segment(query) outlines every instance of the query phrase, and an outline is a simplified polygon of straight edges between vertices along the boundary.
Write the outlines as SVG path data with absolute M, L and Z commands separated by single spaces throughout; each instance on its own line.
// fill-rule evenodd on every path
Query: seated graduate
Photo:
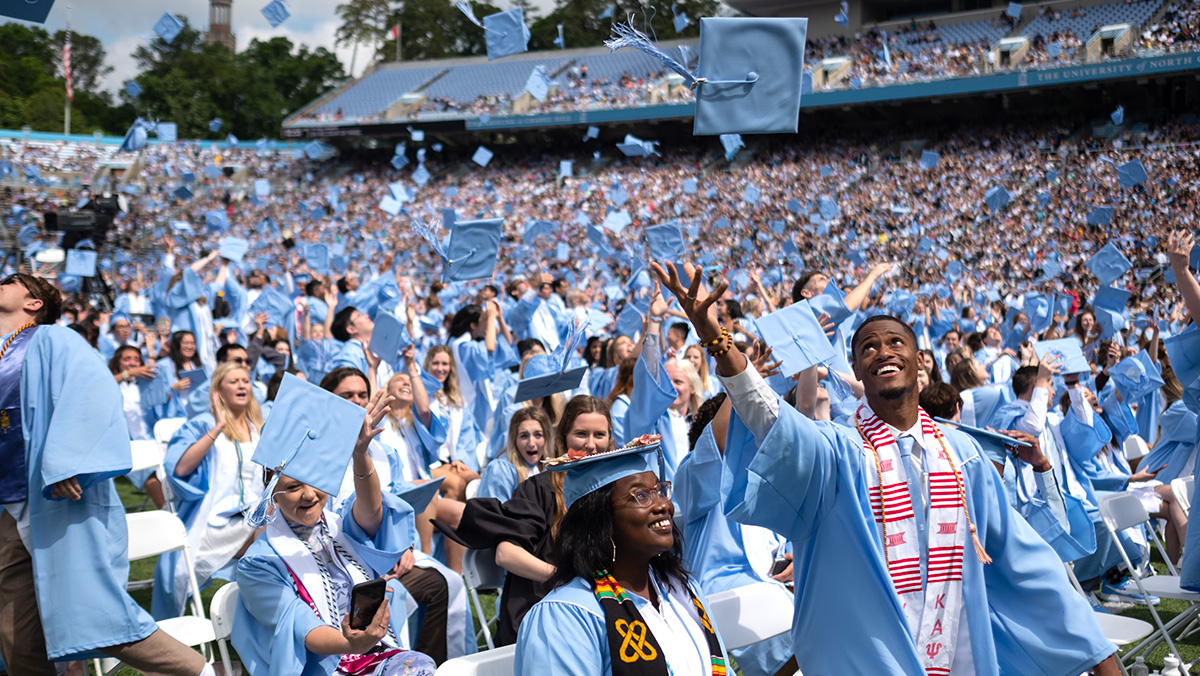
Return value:
M 863 321 L 851 339 L 851 366 L 865 390 L 865 402 L 856 409 L 854 428 L 811 420 L 781 402 L 711 315 L 713 306 L 729 286 L 723 279 L 710 293 L 701 289 L 702 275 L 688 264 L 683 273 L 693 281 L 685 288 L 673 264 L 653 265 L 654 272 L 681 303 L 702 343 L 711 343 L 718 373 L 734 407 L 724 458 L 734 482 L 725 506 L 728 517 L 770 529 L 793 542 L 796 610 L 791 638 L 801 671 L 813 674 L 1076 674 L 1095 668 L 1095 674 L 1116 675 L 1115 647 L 1105 638 L 1088 603 L 1073 589 L 1058 558 L 1009 504 L 1001 478 L 970 436 L 935 424 L 917 404 L 917 340 L 907 323 L 881 314 Z M 922 561 L 946 561 L 944 566 L 925 568 Z M 846 589 L 854 589 L 854 603 L 845 604 Z M 847 636 L 871 636 L 848 646 Z M 938 528 L 922 528 L 925 517 Z
M 188 528 L 189 546 L 199 584 L 205 587 L 213 576 L 237 559 L 248 547 L 257 533 L 243 518 L 243 512 L 262 495 L 261 471 L 251 461 L 263 422 L 262 414 L 253 394 L 249 370 L 239 362 L 229 361 L 221 364 L 212 375 L 210 389 L 211 426 L 189 445 L 172 443 L 164 460 L 171 488 L 178 503 L 178 514 Z M 176 553 L 161 556 L 156 567 L 152 611 L 157 620 L 177 616 L 184 606 L 188 587 L 183 557 Z
M 565 473 L 563 496 L 566 509 L 555 548 L 556 571 L 549 584 L 555 589 L 530 609 L 518 631 L 514 673 L 521 676 L 537 674 L 590 674 L 598 676 L 660 673 L 724 676 L 729 662 L 723 644 L 715 631 L 702 595 L 691 583 L 683 561 L 682 535 L 674 525 L 670 482 L 661 479 L 666 469 L 658 441 L 648 445 L 601 452 L 547 466 L 553 473 Z
M 441 528 L 448 536 L 467 546 L 478 549 L 496 548 L 495 563 L 508 571 L 500 598 L 499 619 L 495 638 L 498 645 L 509 645 L 516 641 L 517 631 L 526 613 L 547 591 L 546 582 L 556 571 L 549 561 L 565 510 L 562 494 L 563 474 L 543 471 L 520 483 L 509 500 L 502 503 L 494 498 L 476 498 L 468 501 L 457 530 Z M 559 425 L 555 428 L 553 457 L 569 453 L 584 454 L 612 448 L 611 424 L 607 407 L 601 399 L 580 394 L 570 400 L 565 408 Z
M 142 396 L 142 390 L 137 381 L 150 382 L 154 380 L 157 368 L 155 363 L 145 364 L 140 350 L 132 345 L 123 345 L 116 348 L 108 363 L 109 370 L 114 376 L 122 394 L 123 409 L 131 440 L 153 440 L 150 430 L 155 420 L 153 407 L 145 405 Z M 164 505 L 165 500 L 161 482 L 153 468 L 130 473 L 127 476 L 134 485 L 145 492 L 160 510 Z
M 252 459 L 270 470 L 265 494 L 248 519 L 265 530 L 238 564 L 239 603 L 234 620 L 232 642 L 251 676 L 289 676 L 300 674 L 375 676 L 427 675 L 435 671 L 431 657 L 406 649 L 404 589 L 391 580 L 411 567 L 415 533 L 410 505 L 382 491 L 368 449 L 391 402 L 378 392 L 366 410 L 289 374 L 284 378 L 270 421 Z M 365 629 L 351 628 L 350 614 L 353 586 L 382 576 L 390 581 L 387 594 Z M 344 501 L 339 512 L 327 510 L 330 495 L 338 490 L 347 464 L 355 476 L 354 494 Z
M 541 471 L 542 462 L 546 459 L 547 444 L 551 437 L 551 422 L 544 409 L 528 407 L 517 410 L 510 419 L 506 445 L 504 453 L 490 462 L 483 472 L 477 497 L 488 497 L 506 501 L 512 497 L 517 485 Z

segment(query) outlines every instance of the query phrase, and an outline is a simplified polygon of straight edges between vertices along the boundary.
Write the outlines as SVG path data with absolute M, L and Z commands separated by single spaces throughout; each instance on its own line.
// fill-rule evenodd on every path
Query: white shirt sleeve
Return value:
M 733 407 L 743 422 L 755 437 L 760 440 L 764 439 L 770 431 L 779 416 L 779 398 L 762 377 L 748 362 L 741 373 L 729 377 L 717 375 L 729 397 Z
M 1040 437 L 1046 426 L 1048 391 L 1041 387 L 1035 387 L 1025 413 L 1014 422 L 1015 428 L 1019 431 Z
M 1081 387 L 1073 387 L 1067 389 L 1068 394 L 1071 402 L 1071 412 L 1076 418 L 1084 424 L 1090 426 L 1093 424 L 1093 409 L 1083 396 Z
M 1035 481 L 1042 497 L 1045 501 L 1056 519 L 1064 528 L 1070 530 L 1064 501 L 1053 467 L 1044 473 L 1034 471 Z

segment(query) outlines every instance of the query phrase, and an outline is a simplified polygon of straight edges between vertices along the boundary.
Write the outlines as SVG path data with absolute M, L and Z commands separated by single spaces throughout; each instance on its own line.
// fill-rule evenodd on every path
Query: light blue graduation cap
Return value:
M 295 316 L 296 306 L 285 294 L 270 286 L 265 286 L 255 300 L 249 307 L 251 316 L 261 312 L 267 315 L 271 325 L 287 329 L 290 335 L 295 329 Z
M 844 0 L 841 4 L 840 9 L 837 15 L 835 15 L 834 21 L 839 24 L 845 27 L 848 27 L 849 20 L 848 15 L 849 3 Z
M 614 329 L 617 335 L 624 335 L 632 338 L 638 335 L 642 328 L 643 324 L 643 317 L 636 307 L 631 303 L 627 303 L 619 314 L 615 323 Z
M 205 174 L 210 180 L 214 180 L 222 176 L 222 172 L 220 168 L 214 165 L 210 164 L 205 167 Z
M 223 121 L 219 118 L 215 118 L 211 120 L 208 126 L 209 130 L 214 133 L 219 131 L 223 125 Z
M 172 43 L 175 38 L 182 32 L 184 25 L 179 19 L 169 12 L 165 12 L 156 23 L 153 29 L 156 34 L 168 44 Z
M 307 158 L 316 161 L 324 151 L 324 146 L 318 141 L 314 140 L 304 147 L 304 153 Z
M 1014 19 L 1020 19 L 1023 7 L 1021 3 L 1017 2 L 1009 2 L 1006 12 L 1006 15 Z
M 401 351 L 413 343 L 403 322 L 390 312 L 380 312 L 376 317 L 369 346 L 370 350 L 377 355 L 385 362 L 390 364 L 395 362 Z
M 424 164 L 419 164 L 417 168 L 413 172 L 411 177 L 414 182 L 423 187 L 431 178 L 430 172 L 425 168 Z
M 261 12 L 273 29 L 276 28 L 291 16 L 290 12 L 285 4 L 280 0 L 272 0 L 269 4 L 262 8 Z
M 1010 200 L 1010 196 L 1007 190 L 1002 186 L 994 186 L 987 191 L 985 195 L 985 203 L 992 212 L 996 212 L 1006 206 Z
M 363 408 L 291 374 L 286 374 L 282 381 L 270 415 L 263 427 L 252 460 L 275 473 L 267 487 L 263 498 L 246 517 L 246 522 L 256 527 L 271 522 L 279 511 L 275 508 L 275 489 L 281 474 L 335 497 L 342 484 L 365 414 Z
M 1025 296 L 1023 310 L 1031 326 L 1031 334 L 1035 335 L 1040 334 L 1050 328 L 1053 310 L 1051 298 L 1039 293 L 1030 293 Z
M 485 147 L 480 145 L 472 156 L 472 161 L 482 167 L 486 167 L 492 158 L 494 153 Z
M 242 261 L 249 248 L 249 244 L 245 239 L 234 237 L 226 237 L 220 242 L 219 249 L 219 255 L 223 258 L 231 261 L 238 262 Z
M 626 227 L 633 222 L 627 211 L 620 210 L 611 212 L 607 214 L 602 224 L 604 228 L 618 234 Z
M 133 80 L 127 80 L 124 86 L 124 90 L 130 98 L 137 98 L 142 92 L 141 87 Z
M 227 141 L 227 145 L 231 148 L 235 147 L 239 142 L 239 139 L 233 134 L 229 133 L 226 140 Z
M 71 249 L 67 251 L 65 266 L 65 273 L 71 275 L 79 277 L 94 277 L 96 272 L 97 252 L 80 249 Z
M 665 477 L 660 442 L 649 445 L 599 453 L 573 460 L 563 455 L 546 463 L 546 470 L 566 472 L 563 485 L 563 499 L 568 509 L 579 499 L 597 490 L 624 478 L 646 472 L 653 472 L 661 479 Z
M 543 235 L 548 235 L 553 233 L 556 228 L 555 224 L 549 221 L 533 219 L 527 222 L 523 234 L 523 239 L 526 244 L 532 244 L 536 237 Z
M 271 187 L 269 179 L 263 178 L 255 180 L 254 186 L 255 196 L 264 197 L 271 195 Z
M 756 205 L 760 196 L 761 192 L 758 188 L 752 185 L 747 185 L 743 193 L 742 201 L 753 206 Z
M 1062 53 L 1062 48 L 1060 42 L 1050 42 L 1046 47 L 1047 56 L 1050 58 L 1058 58 Z
M 919 165 L 921 169 L 926 170 L 934 169 L 938 164 L 940 157 L 938 153 L 930 151 L 923 151 L 920 160 Z
M 834 282 L 830 280 L 822 294 L 815 296 L 807 301 L 816 317 L 823 313 L 828 314 L 835 325 L 839 325 L 852 314 L 845 304 L 844 295 Z
M 673 26 L 676 33 L 682 33 L 691 22 L 686 12 L 677 11 L 676 5 L 672 5 L 672 10 L 674 14 L 673 21 Z
M 655 146 L 656 142 L 643 140 L 627 134 L 623 142 L 617 144 L 617 148 L 625 155 L 631 157 L 644 157 L 656 154 Z
M 559 164 L 559 178 L 570 178 L 573 174 L 573 160 L 561 160 Z
M 226 212 L 222 210 L 211 210 L 206 212 L 205 217 L 206 227 L 218 231 L 223 232 L 228 229 L 229 225 L 228 217 Z
M 1170 363 L 1177 378 L 1186 389 L 1196 384 L 1200 376 L 1200 331 L 1194 323 L 1185 330 L 1177 334 L 1164 339 L 1163 343 L 1170 359 Z
M 782 373 L 789 377 L 812 366 L 832 361 L 836 356 L 835 350 L 817 319 L 817 314 L 808 301 L 802 300 L 756 320 L 756 324 L 763 339 L 773 350 L 774 358 L 782 361 Z
M 187 185 L 181 185 L 173 191 L 173 195 L 181 201 L 186 201 L 195 195 Z
M 485 29 L 486 46 L 489 60 L 494 60 L 526 51 L 530 35 L 523 19 L 523 13 L 520 7 L 507 11 L 485 16 L 482 23 L 476 18 L 469 3 L 461 1 L 455 4 L 472 23 Z
M 386 196 L 379 202 L 379 209 L 392 216 L 395 216 L 399 214 L 402 204 L 400 201 L 391 196 Z
M 1117 174 L 1120 184 L 1125 188 L 1131 188 L 1148 180 L 1148 175 L 1141 160 L 1136 158 L 1117 167 Z
M 148 138 L 148 134 L 149 124 L 140 118 L 137 118 L 127 132 L 123 139 L 120 149 L 123 152 L 136 152 L 146 145 Z
M 685 179 L 682 184 L 682 189 L 685 194 L 696 194 L 697 190 L 697 183 L 696 179 Z
M 1132 268 L 1132 264 L 1117 247 L 1114 242 L 1109 242 L 1094 255 L 1086 264 L 1102 285 L 1108 285 L 1122 276 Z
M 682 231 L 678 224 L 673 222 L 647 227 L 645 231 L 645 236 L 651 259 L 655 261 L 676 263 L 681 260 L 685 251 Z
M 1030 447 L 1029 443 L 989 430 L 941 418 L 934 418 L 937 422 L 956 427 L 973 438 L 979 445 L 988 458 L 1001 463 L 1008 454 L 1007 447 Z
M 587 370 L 587 365 L 571 366 L 571 359 L 564 360 L 563 355 L 553 354 L 547 355 L 543 354 L 532 357 L 526 362 L 523 372 L 523 378 L 519 381 L 513 401 L 519 403 L 578 388 Z
M 1151 359 L 1149 353 L 1143 350 L 1135 355 L 1124 359 L 1112 367 L 1108 371 L 1125 402 L 1130 403 L 1138 402 L 1158 388 L 1164 385 L 1160 369 Z
M 190 171 L 186 171 L 181 174 L 181 181 L 185 184 L 190 184 L 195 182 L 195 173 Z
M 732 161 L 738 150 L 745 146 L 744 142 L 740 134 L 721 134 L 719 138 L 723 148 L 724 148 L 726 161 Z
M 308 243 L 305 248 L 305 259 L 308 266 L 318 273 L 322 273 L 328 271 L 329 261 L 329 250 L 327 245 L 319 243 Z
M 1110 206 L 1098 206 L 1093 211 L 1088 214 L 1086 222 L 1090 225 L 1107 225 L 1111 222 L 1114 212 L 1114 208 Z
M 444 249 L 431 229 L 423 224 L 414 221 L 414 230 L 423 236 L 444 261 L 443 282 L 490 278 L 496 265 L 503 219 L 486 219 L 470 221 L 457 221 L 453 223 L 448 242 Z
M 1060 359 L 1061 374 L 1090 373 L 1090 366 L 1082 351 L 1080 344 L 1075 338 L 1060 339 L 1034 342 L 1033 347 L 1039 359 L 1044 359 L 1048 353 Z
M 540 102 L 544 101 L 549 92 L 552 83 L 545 73 L 545 65 L 539 64 L 534 67 L 529 76 L 525 85 L 524 90 L 530 93 L 531 96 Z
M 1123 124 L 1124 118 L 1124 110 L 1123 105 L 1118 105 L 1112 114 L 1111 112 L 1110 118 L 1114 125 L 1119 125 Z

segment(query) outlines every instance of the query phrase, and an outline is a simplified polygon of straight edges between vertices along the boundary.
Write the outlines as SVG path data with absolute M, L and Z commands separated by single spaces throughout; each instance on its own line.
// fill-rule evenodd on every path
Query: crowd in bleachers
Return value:
M 1140 44 L 1148 50 L 1161 50 L 1165 52 L 1190 51 L 1200 31 L 1200 7 L 1191 2 L 1177 2 L 1171 4 L 1158 22 L 1144 26 L 1141 35 Z

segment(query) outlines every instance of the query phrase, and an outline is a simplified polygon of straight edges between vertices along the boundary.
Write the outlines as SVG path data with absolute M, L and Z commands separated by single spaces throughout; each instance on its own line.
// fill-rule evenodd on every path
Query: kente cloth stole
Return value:
M 924 449 L 924 466 L 928 476 L 925 555 L 927 568 L 922 576 L 919 529 L 908 479 L 910 468 L 888 426 L 864 405 L 856 413 L 856 423 L 863 440 L 872 513 L 879 528 L 889 575 L 902 606 L 920 658 L 928 676 L 949 676 L 959 635 L 963 603 L 963 557 L 968 536 L 977 544 L 967 507 L 960 473 L 942 432 L 923 409 L 919 409 L 919 420 L 925 439 L 938 439 L 940 447 Z M 981 561 L 986 557 L 981 545 L 977 545 Z
M 629 595 L 610 574 L 602 573 L 594 580 L 594 593 L 604 612 L 613 676 L 664 676 L 670 672 L 659 645 Z M 726 662 L 714 629 L 702 604 L 689 588 L 689 595 L 696 609 L 708 647 L 713 676 L 726 676 Z M 660 603 L 668 603 L 668 599 L 660 599 Z

